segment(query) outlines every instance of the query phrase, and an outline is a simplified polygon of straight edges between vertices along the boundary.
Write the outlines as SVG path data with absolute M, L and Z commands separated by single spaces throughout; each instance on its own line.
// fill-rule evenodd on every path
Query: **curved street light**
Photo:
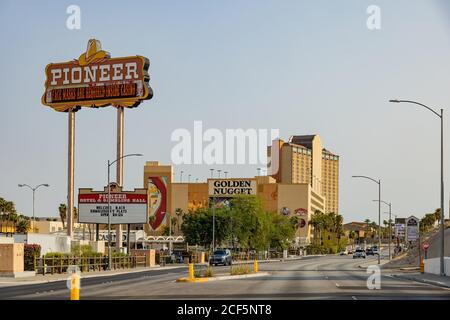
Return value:
M 378 244 L 379 249 L 378 260 L 378 264 L 382 263 L 381 262 L 381 215 L 381 180 L 376 180 L 370 177 L 366 176 L 357 175 L 355 176 L 351 176 L 354 178 L 364 178 L 372 181 L 378 184 L 378 210 L 378 216 L 379 220 L 378 227 L 378 240 L 379 246 Z
M 444 172 L 443 165 L 444 161 L 443 150 L 443 119 L 444 115 L 442 107 L 440 110 L 440 114 L 433 109 L 422 103 L 416 101 L 406 100 L 392 99 L 388 102 L 395 103 L 409 103 L 418 105 L 423 107 L 427 109 L 440 118 L 441 128 L 441 147 L 440 145 L 441 153 L 441 166 L 440 189 L 440 203 L 441 217 L 440 221 L 441 225 L 440 230 L 441 243 L 440 258 L 440 275 L 445 277 L 444 256 L 445 252 L 444 251 L 445 244 L 444 233 L 445 226 L 444 211 Z
M 18 187 L 27 187 L 32 190 L 32 197 L 33 201 L 32 210 L 33 220 L 32 229 L 34 233 L 35 210 L 35 192 L 38 188 L 42 186 L 47 187 L 49 187 L 49 184 L 40 184 L 34 187 L 32 187 L 27 184 L 18 184 Z
M 122 156 L 111 162 L 108 159 L 108 269 L 111 270 L 112 263 L 111 248 L 111 219 L 110 215 L 111 211 L 110 206 L 110 168 L 113 164 L 122 159 L 127 157 L 134 156 L 144 156 L 141 154 L 128 154 L 123 156 Z M 116 241 L 120 241 L 119 240 L 117 236 L 119 235 L 116 235 Z

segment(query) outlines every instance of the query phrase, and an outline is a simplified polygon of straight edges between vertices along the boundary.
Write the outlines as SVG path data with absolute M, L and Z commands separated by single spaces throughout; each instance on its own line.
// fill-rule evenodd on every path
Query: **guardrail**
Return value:
M 34 263 L 34 269 L 37 274 L 46 275 L 44 274 L 66 273 L 69 266 L 75 265 L 79 267 L 81 272 L 98 271 L 108 270 L 108 256 L 92 257 L 73 257 L 67 256 L 65 257 L 49 257 L 35 258 Z M 119 257 L 112 257 L 111 269 L 118 269 L 135 268 L 142 257 L 121 256 Z

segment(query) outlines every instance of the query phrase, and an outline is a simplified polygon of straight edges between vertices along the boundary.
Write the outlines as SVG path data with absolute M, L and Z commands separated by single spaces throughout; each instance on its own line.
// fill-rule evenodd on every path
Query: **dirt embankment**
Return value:
M 419 267 L 420 263 L 419 256 L 419 248 L 417 243 L 416 245 L 412 247 L 406 252 L 396 257 L 391 261 L 385 264 L 383 268 L 394 268 L 415 267 Z M 427 258 L 435 258 L 440 256 L 440 238 L 439 227 L 436 227 L 424 235 L 421 240 L 421 243 L 427 242 L 430 246 L 427 254 Z M 445 237 L 445 256 L 450 256 L 450 224 L 448 221 L 446 224 Z M 424 252 L 421 248 L 421 257 L 424 258 Z

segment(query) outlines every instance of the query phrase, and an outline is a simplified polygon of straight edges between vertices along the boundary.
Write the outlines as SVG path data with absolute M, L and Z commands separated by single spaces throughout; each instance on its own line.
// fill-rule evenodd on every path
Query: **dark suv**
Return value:
M 221 264 L 226 266 L 227 265 L 231 265 L 232 263 L 232 258 L 231 251 L 227 249 L 223 249 L 225 250 L 216 250 L 211 256 L 209 260 L 209 264 L 212 265 L 216 265 Z

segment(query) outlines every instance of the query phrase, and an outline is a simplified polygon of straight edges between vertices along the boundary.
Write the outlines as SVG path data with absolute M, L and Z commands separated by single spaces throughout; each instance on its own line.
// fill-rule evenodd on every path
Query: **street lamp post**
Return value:
M 391 209 L 392 205 L 390 201 L 388 204 L 388 202 L 381 200 L 381 202 L 389 206 L 389 248 L 388 246 L 389 250 L 388 252 L 389 256 L 389 260 L 391 260 L 391 248 L 392 234 L 391 219 L 391 215 L 392 211 Z M 378 200 L 374 200 L 372 201 L 378 202 Z
M 378 227 L 378 247 L 379 251 L 378 258 L 378 264 L 382 263 L 381 262 L 381 236 L 380 238 L 381 232 L 381 180 L 376 180 L 372 178 L 366 176 L 362 176 L 358 175 L 359 176 L 351 176 L 354 178 L 364 178 L 372 181 L 378 184 L 378 216 L 379 220 Z
M 111 215 L 110 194 L 110 168 L 113 164 L 122 159 L 126 157 L 135 156 L 142 156 L 142 154 L 127 154 L 111 162 L 109 159 L 107 163 L 108 165 L 108 175 L 107 173 L 108 179 L 108 185 L 107 183 L 108 189 L 108 269 L 111 270 L 112 263 L 111 248 Z M 116 237 L 116 241 L 122 241 L 118 239 L 117 234 Z
M 443 152 L 443 119 L 444 115 L 442 107 L 440 110 L 440 114 L 431 108 L 421 103 L 414 101 L 393 99 L 388 102 L 397 103 L 409 103 L 418 105 L 423 107 L 427 109 L 440 118 L 441 130 L 441 142 L 440 149 L 441 154 L 440 156 L 441 164 L 440 187 L 440 194 L 441 214 L 441 218 L 440 235 L 441 239 L 440 266 L 440 275 L 445 277 L 444 258 L 444 248 L 445 244 L 444 233 L 445 226 L 444 211 L 444 174 L 443 163 L 444 159 Z
M 41 184 L 34 187 L 34 188 L 26 184 L 18 184 L 18 187 L 27 187 L 32 190 L 32 210 L 33 222 L 31 228 L 32 226 L 33 233 L 34 231 L 35 211 L 35 192 L 38 188 L 42 186 L 49 187 L 49 184 Z

